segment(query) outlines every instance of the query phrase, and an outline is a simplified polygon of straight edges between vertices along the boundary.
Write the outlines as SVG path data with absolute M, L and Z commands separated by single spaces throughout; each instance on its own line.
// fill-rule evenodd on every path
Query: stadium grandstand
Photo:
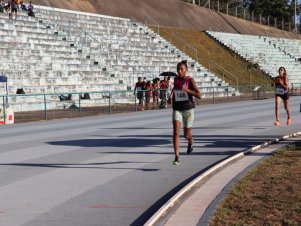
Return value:
M 272 78 L 281 64 L 287 64 L 291 82 L 300 83 L 298 75 L 301 69 L 298 53 L 298 40 L 299 36 L 295 34 L 230 16 L 178 0 L 163 1 L 158 0 L 150 1 L 115 1 L 105 0 L 97 2 L 76 0 L 70 1 L 55 1 L 33 1 L 35 17 L 29 17 L 26 12 L 20 10 L 16 19 L 9 19 L 6 13 L 0 13 L 1 27 L 1 56 L 0 73 L 8 78 L 8 93 L 13 94 L 18 92 L 26 96 L 11 95 L 7 99 L 16 112 L 25 111 L 44 110 L 47 101 L 47 109 L 59 109 L 77 105 L 82 93 L 90 93 L 89 98 L 81 100 L 81 106 L 89 107 L 108 104 L 108 96 L 115 92 L 114 103 L 134 103 L 132 92 L 138 77 L 144 77 L 148 80 L 152 80 L 165 71 L 175 71 L 176 63 L 184 59 L 188 60 L 190 72 L 201 89 L 204 98 L 244 95 L 238 90 L 238 83 L 227 81 L 224 77 L 209 69 L 207 65 L 200 62 L 198 54 L 191 54 L 160 35 L 160 27 L 172 27 L 203 31 L 223 45 L 229 48 L 244 59 L 258 65 L 263 72 Z M 77 94 L 72 96 L 72 101 L 65 103 L 62 99 L 71 100 L 71 94 Z

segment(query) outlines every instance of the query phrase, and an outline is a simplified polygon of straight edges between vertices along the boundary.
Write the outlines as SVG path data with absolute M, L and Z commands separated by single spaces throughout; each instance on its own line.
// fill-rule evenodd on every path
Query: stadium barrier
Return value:
M 1 109 L 11 109 L 12 114 L 9 116 L 8 112 L 2 111 L 2 118 L 3 124 L 13 123 L 13 119 L 16 123 L 28 121 L 47 120 L 61 118 L 66 118 L 106 114 L 129 112 L 139 111 L 138 106 L 137 92 L 134 96 L 134 90 L 127 90 L 124 91 L 83 92 L 63 93 L 24 94 L 9 94 L 8 96 L 0 95 L 0 103 Z M 263 84 L 261 85 L 247 85 L 239 86 L 239 95 L 233 95 L 233 92 L 230 87 L 226 86 L 208 87 L 200 87 L 200 91 L 202 92 L 202 100 L 195 100 L 196 105 L 247 100 L 271 98 L 274 97 L 274 90 L 271 84 Z M 301 84 L 291 84 L 290 95 L 301 95 Z M 157 106 L 153 106 L 152 98 L 151 97 L 150 106 L 150 110 L 159 110 L 159 103 Z M 256 89 L 256 95 L 254 92 L 255 87 L 260 87 L 260 89 Z M 220 92 L 222 88 L 225 92 Z M 148 92 L 144 90 L 143 93 Z

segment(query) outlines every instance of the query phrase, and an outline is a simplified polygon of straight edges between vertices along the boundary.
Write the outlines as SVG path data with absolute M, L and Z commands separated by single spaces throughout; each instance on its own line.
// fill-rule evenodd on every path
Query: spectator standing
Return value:
M 11 1 L 9 0 L 5 0 L 4 3 L 4 8 L 7 13 L 8 13 L 9 17 L 10 20 L 12 15 L 11 12 Z
M 31 17 L 35 17 L 35 13 L 34 13 L 32 8 L 31 7 L 28 11 L 28 16 Z
M 10 4 L 9 0 L 2 0 L 1 4 L 3 8 L 6 12 L 7 13 L 9 13 L 10 8 Z
M 153 78 L 153 93 L 152 91 L 153 99 L 153 105 L 154 109 L 157 109 L 158 107 L 158 103 L 159 91 L 160 87 L 159 83 L 160 79 L 159 78 L 155 78 L 154 80 Z
M 24 11 L 27 11 L 26 5 L 24 4 L 23 0 L 20 0 L 19 3 L 19 8 Z
M 30 11 L 30 8 L 33 12 L 34 7 L 32 3 L 32 1 L 30 1 L 28 7 L 27 5 L 27 10 Z
M 161 98 L 160 108 L 166 108 L 167 104 L 167 91 L 169 87 L 169 82 L 166 75 L 165 77 L 164 75 L 164 79 L 160 81 L 160 100 Z
M 4 4 L 3 0 L 0 0 L 0 12 L 3 13 L 4 11 Z
M 18 1 L 16 0 L 11 0 L 11 13 L 10 17 L 12 20 L 12 14 L 15 13 L 15 21 L 17 19 L 18 5 Z
M 138 110 L 144 111 L 142 110 L 144 110 L 143 103 L 143 99 L 145 87 L 145 83 L 142 79 L 142 77 L 138 77 L 138 82 L 136 83 L 134 91 L 134 95 L 138 94 L 137 95 L 137 99 L 139 100 L 138 106 Z
M 151 96 L 152 90 L 153 89 L 152 86 L 151 81 L 148 80 L 145 85 L 145 109 L 148 110 L 149 110 Z

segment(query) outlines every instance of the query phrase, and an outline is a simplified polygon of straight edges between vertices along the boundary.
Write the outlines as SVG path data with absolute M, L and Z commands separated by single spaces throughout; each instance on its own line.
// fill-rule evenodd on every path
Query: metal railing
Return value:
M 98 52 L 99 56 L 99 57 L 104 53 L 103 48 L 104 50 L 104 46 L 102 42 L 91 34 L 91 33 L 85 30 L 84 30 L 75 23 L 77 20 L 76 15 L 77 14 L 73 15 L 73 19 L 68 21 L 68 26 L 66 25 L 60 25 L 54 21 L 50 22 L 48 22 L 54 26 L 59 28 L 59 30 L 68 30 L 68 34 L 69 38 L 71 37 L 71 33 L 77 29 L 79 30 L 82 35 L 80 35 L 80 37 L 76 36 L 74 37 L 78 37 L 80 39 L 80 43 L 76 43 L 79 44 L 81 48 L 85 47 L 89 49 L 88 54 L 91 59 L 92 51 L 92 50 L 87 44 L 87 39 L 89 39 L 95 42 L 101 48 L 92 48 L 97 50 L 96 55 Z M 146 75 L 152 75 L 152 79 L 153 78 L 157 77 L 155 73 L 148 70 L 144 70 L 146 71 L 140 71 L 140 75 L 141 74 L 145 77 L 150 77 Z M 48 3 L 48 1 L 43 0 L 47 5 L 50 8 L 56 13 L 56 9 Z M 118 61 L 117 53 L 121 54 L 123 52 L 120 48 L 114 52 L 116 52 L 116 61 Z M 153 19 L 149 17 L 145 17 L 151 20 L 158 24 L 158 33 L 159 31 L 159 24 Z M 130 67 L 136 72 L 138 72 L 136 68 L 129 66 Z M 128 65 L 128 62 L 124 61 L 127 65 Z M 111 69 L 109 66 L 109 70 Z M 134 21 L 137 23 L 139 22 Z M 118 44 L 118 42 L 115 43 Z M 105 66 L 108 67 L 108 65 Z M 97 60 L 99 59 L 94 59 Z M 147 23 L 147 19 L 146 20 Z
M 125 90 L 121 91 L 84 92 L 41 93 L 39 94 L 18 94 L 0 95 L 0 106 L 3 110 L 2 117 L 0 114 L 0 122 L 2 118 L 6 119 L 6 110 L 8 106 L 15 110 L 15 116 L 16 122 L 39 120 L 47 120 L 56 118 L 77 117 L 101 114 L 108 114 L 126 112 L 134 112 L 139 110 L 138 106 L 137 91 L 131 90 Z M 256 99 L 270 98 L 274 97 L 274 88 L 269 84 L 263 84 L 259 85 L 253 86 L 251 91 L 249 85 L 241 85 L 235 90 L 229 86 L 199 87 L 202 94 L 202 99 L 200 100 L 195 99 L 196 105 L 211 103 L 215 103 L 237 101 Z M 301 83 L 296 83 L 291 85 L 290 91 L 290 95 L 301 95 Z M 155 106 L 151 98 L 150 105 L 152 110 L 160 110 L 159 103 L 162 99 L 161 97 Z M 144 95 L 148 92 L 153 92 L 151 91 L 143 90 Z M 164 97 L 166 101 L 169 91 L 164 90 L 168 94 Z M 159 89 L 158 92 L 164 91 Z
M 155 20 L 149 16 L 146 16 L 145 19 L 145 26 L 148 27 L 148 25 L 152 25 L 148 23 L 149 20 L 154 22 L 157 27 L 157 32 L 160 36 L 160 24 Z
M 224 82 L 225 80 L 225 74 L 227 74 L 231 76 L 231 77 L 235 79 L 236 83 L 236 90 L 238 90 L 239 82 L 239 81 L 238 77 L 234 75 L 230 72 L 224 68 L 216 62 L 212 60 L 209 60 L 209 61 L 208 65 L 210 72 L 212 68 L 211 66 L 212 64 L 216 66 L 218 70 L 222 73 L 222 78 Z
M 195 59 L 197 63 L 198 61 L 198 50 L 190 44 L 184 40 L 174 33 L 172 32 L 170 32 L 170 38 L 169 42 L 172 43 L 172 39 L 173 37 L 175 38 L 183 44 L 184 44 L 182 52 L 183 50 L 184 54 L 187 46 L 195 52 Z

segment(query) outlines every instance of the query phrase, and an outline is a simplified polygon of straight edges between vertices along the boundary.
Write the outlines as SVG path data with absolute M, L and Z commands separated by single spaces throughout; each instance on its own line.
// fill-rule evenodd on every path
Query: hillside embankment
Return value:
M 81 11 L 134 19 L 140 22 L 145 22 L 147 17 L 151 18 L 159 23 L 160 26 L 169 27 L 174 27 L 194 30 L 199 31 L 211 30 L 235 33 L 273 36 L 291 38 L 299 38 L 298 35 L 255 23 L 217 12 L 199 6 L 186 3 L 181 0 L 33 0 L 34 3 L 54 7 Z

